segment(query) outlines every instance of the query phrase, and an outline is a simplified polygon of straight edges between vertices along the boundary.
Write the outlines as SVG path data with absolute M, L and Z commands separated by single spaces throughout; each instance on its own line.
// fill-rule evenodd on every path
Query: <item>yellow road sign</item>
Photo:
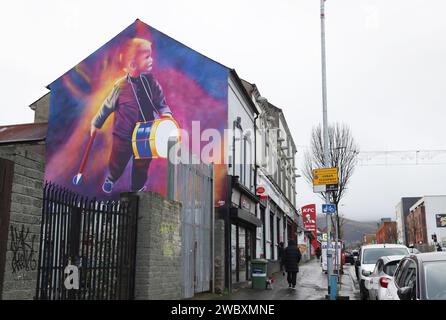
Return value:
M 313 172 L 313 185 L 321 185 L 334 184 L 338 184 L 338 173 L 337 168 L 321 168 L 319 169 L 314 169 Z

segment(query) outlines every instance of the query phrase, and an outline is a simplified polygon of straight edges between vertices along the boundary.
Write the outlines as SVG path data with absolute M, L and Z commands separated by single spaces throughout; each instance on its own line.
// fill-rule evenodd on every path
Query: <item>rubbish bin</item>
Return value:
M 268 261 L 265 259 L 253 259 L 251 262 L 251 270 L 252 288 L 255 289 L 266 289 L 267 273 L 267 267 Z

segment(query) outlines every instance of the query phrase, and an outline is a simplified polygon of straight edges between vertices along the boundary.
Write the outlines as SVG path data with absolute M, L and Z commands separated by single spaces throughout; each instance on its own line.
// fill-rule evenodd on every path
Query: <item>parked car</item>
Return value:
M 393 280 L 388 283 L 388 294 L 395 300 L 446 300 L 446 279 L 445 275 L 446 265 L 446 252 L 431 252 L 427 253 L 422 253 L 415 255 L 405 256 L 400 262 L 395 272 Z
M 356 266 L 356 261 L 358 260 L 359 254 L 359 250 L 352 250 L 352 254 L 354 262 L 354 266 L 355 264 Z M 357 267 L 355 266 L 355 273 L 357 278 L 359 279 L 359 276 L 357 272 Z
M 387 292 L 388 284 L 391 280 L 400 260 L 405 256 L 403 255 L 396 255 L 392 256 L 384 256 L 380 257 L 377 261 L 374 269 L 372 273 L 369 278 L 365 280 L 365 286 L 368 290 L 368 296 L 370 300 L 392 300 L 390 295 Z
M 417 248 L 413 247 L 409 247 L 409 249 L 410 253 L 414 254 L 418 254 L 421 253 Z
M 410 254 L 409 249 L 405 245 L 397 244 L 373 244 L 371 245 L 365 245 L 360 248 L 359 256 L 357 261 L 355 263 L 355 269 L 358 279 L 361 299 L 366 300 L 368 297 L 368 291 L 365 286 L 365 280 L 367 280 L 373 271 L 376 263 L 379 258 L 383 256 L 400 255 L 406 255 Z

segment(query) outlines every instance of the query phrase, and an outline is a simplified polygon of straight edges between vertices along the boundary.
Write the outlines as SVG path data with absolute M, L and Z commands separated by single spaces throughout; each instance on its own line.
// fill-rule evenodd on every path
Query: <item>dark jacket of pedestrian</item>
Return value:
M 301 259 L 301 253 L 296 244 L 294 240 L 290 240 L 288 243 L 288 247 L 285 250 L 283 259 L 286 272 L 295 272 L 299 271 L 298 265 Z
M 316 249 L 316 254 L 318 260 L 321 255 L 321 248 L 318 246 Z

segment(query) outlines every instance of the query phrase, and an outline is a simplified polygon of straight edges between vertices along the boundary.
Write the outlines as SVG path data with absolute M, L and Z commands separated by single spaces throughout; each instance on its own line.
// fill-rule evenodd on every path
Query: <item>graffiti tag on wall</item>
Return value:
M 11 236 L 10 249 L 13 254 L 12 260 L 11 262 L 12 272 L 15 273 L 19 271 L 29 271 L 37 269 L 36 252 L 34 249 L 34 244 L 36 235 L 30 235 L 29 226 L 25 232 L 25 227 L 23 224 L 20 231 L 18 227 L 11 225 Z
M 169 223 L 161 223 L 160 228 L 160 232 L 162 236 L 162 242 L 163 240 L 162 248 L 163 256 L 172 257 L 173 257 L 174 253 L 173 240 L 173 236 L 174 234 L 178 228 L 175 224 Z

